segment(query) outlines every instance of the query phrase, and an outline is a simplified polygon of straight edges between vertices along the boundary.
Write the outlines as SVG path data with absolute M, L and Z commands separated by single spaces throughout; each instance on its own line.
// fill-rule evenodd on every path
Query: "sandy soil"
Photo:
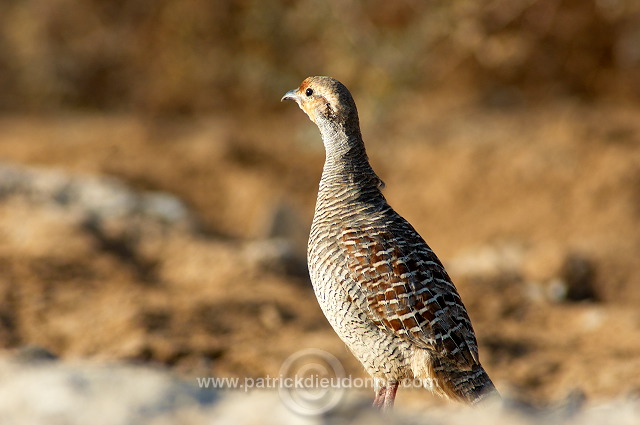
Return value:
M 87 224 L 87 210 L 70 209 L 58 201 L 4 191 L 0 197 L 0 346 L 10 350 L 27 345 L 42 346 L 65 358 L 120 359 L 166 364 L 189 376 L 275 376 L 285 358 L 301 348 L 317 347 L 335 354 L 352 374 L 362 376 L 362 371 L 322 317 L 305 273 L 304 250 L 323 159 L 322 147 L 316 129 L 293 105 L 282 106 L 269 117 L 223 117 L 167 122 L 124 116 L 5 117 L 0 119 L 0 160 L 50 170 L 81 180 L 94 176 L 114 176 L 136 191 L 168 192 L 181 198 L 192 212 L 186 223 L 159 223 L 136 215 L 105 220 L 96 227 Z M 362 127 L 373 166 L 387 184 L 386 195 L 393 206 L 414 224 L 447 266 L 467 306 L 479 339 L 481 359 L 500 390 L 542 403 L 564 398 L 572 389 L 580 389 L 591 399 L 607 399 L 632 393 L 640 388 L 640 229 L 640 108 L 628 106 L 590 106 L 568 102 L 531 109 L 487 110 L 444 103 L 414 104 L 383 111 L 361 104 Z M 426 393 L 400 393 L 398 403 L 438 402 Z

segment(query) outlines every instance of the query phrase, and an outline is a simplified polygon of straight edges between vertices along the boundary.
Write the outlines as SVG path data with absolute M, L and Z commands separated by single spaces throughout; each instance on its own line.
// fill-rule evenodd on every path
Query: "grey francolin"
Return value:
M 383 184 L 370 165 L 361 134 L 356 106 L 348 89 L 335 79 L 323 76 L 306 78 L 299 87 L 286 93 L 282 100 L 294 100 L 320 130 L 326 154 L 308 246 L 308 265 L 312 284 L 322 310 L 335 331 L 374 379 L 375 385 L 374 406 L 384 409 L 392 408 L 399 383 L 406 379 L 421 380 L 427 388 L 440 395 L 472 404 L 498 393 L 480 363 L 476 338 L 467 312 L 455 287 L 439 259 L 412 226 L 389 206 L 381 191 Z

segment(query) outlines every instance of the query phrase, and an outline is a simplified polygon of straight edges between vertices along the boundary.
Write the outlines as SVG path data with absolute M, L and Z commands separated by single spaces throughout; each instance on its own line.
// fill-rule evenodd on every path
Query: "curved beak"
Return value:
M 296 93 L 297 89 L 295 89 L 287 92 L 281 99 L 281 101 L 288 100 L 298 101 L 298 97 Z

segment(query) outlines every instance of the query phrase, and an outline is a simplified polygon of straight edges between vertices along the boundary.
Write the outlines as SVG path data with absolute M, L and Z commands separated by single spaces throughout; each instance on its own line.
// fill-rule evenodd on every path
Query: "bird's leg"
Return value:
M 373 407 L 374 407 L 378 409 L 383 409 L 383 407 L 387 391 L 387 387 L 385 386 L 381 386 L 377 391 L 375 395 L 373 403 Z
M 398 387 L 398 382 L 392 382 L 386 389 L 382 406 L 382 411 L 390 411 L 394 404 L 396 394 Z

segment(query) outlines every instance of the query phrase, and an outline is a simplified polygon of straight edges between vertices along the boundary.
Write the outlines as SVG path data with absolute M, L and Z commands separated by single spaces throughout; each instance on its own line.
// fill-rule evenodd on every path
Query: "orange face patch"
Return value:
M 302 82 L 296 93 L 298 97 L 300 108 L 308 115 L 312 122 L 316 123 L 316 111 L 321 108 L 337 99 L 327 99 L 324 94 L 320 95 L 318 87 L 314 87 L 314 77 L 309 77 Z M 307 89 L 313 90 L 313 94 L 309 96 L 307 94 Z

